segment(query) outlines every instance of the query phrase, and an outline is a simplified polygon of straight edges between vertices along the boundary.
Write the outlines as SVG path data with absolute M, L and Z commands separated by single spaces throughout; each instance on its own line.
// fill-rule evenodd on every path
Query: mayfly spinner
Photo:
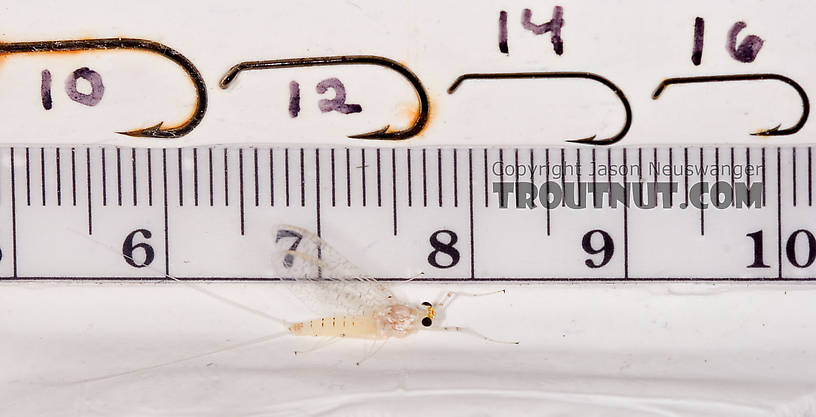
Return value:
M 330 310 L 336 313 L 308 321 L 292 322 L 278 318 L 211 291 L 203 287 L 169 275 L 165 276 L 205 295 L 224 303 L 276 322 L 286 327 L 286 331 L 273 334 L 205 353 L 116 374 L 93 378 L 75 382 L 97 381 L 162 367 L 210 355 L 269 341 L 286 335 L 324 337 L 325 341 L 309 351 L 344 338 L 368 339 L 375 342 L 374 348 L 366 353 L 364 360 L 374 355 L 390 338 L 403 338 L 422 330 L 463 333 L 491 342 L 517 345 L 518 341 L 503 341 L 491 338 L 467 327 L 438 325 L 443 321 L 445 311 L 458 296 L 477 297 L 505 293 L 504 290 L 484 293 L 444 292 L 436 303 L 424 302 L 415 306 L 401 300 L 394 295 L 388 287 L 357 268 L 319 237 L 303 229 L 293 226 L 280 226 L 275 229 L 275 244 L 287 245 L 274 252 L 272 258 L 273 270 L 282 281 L 294 281 L 289 289 L 302 301 L 320 310 Z M 113 251 L 116 250 L 80 232 L 75 232 Z
M 307 291 L 309 296 L 301 298 L 315 298 L 324 306 L 334 309 L 341 314 L 290 324 L 287 328 L 292 335 L 305 336 L 351 337 L 378 340 L 406 337 L 420 330 L 431 330 L 466 333 L 492 342 L 514 344 L 519 343 L 500 341 L 483 335 L 471 329 L 459 326 L 441 326 L 437 325 L 453 300 L 459 296 L 481 296 L 501 293 L 505 291 L 476 294 L 456 292 L 445 292 L 436 303 L 424 302 L 415 307 L 398 299 L 385 285 L 362 272 L 321 239 L 308 231 L 292 226 L 284 226 L 277 229 L 275 237 L 276 243 L 283 241 L 291 244 L 274 259 L 275 271 L 282 279 L 297 281 L 299 285 L 292 286 L 295 292 Z

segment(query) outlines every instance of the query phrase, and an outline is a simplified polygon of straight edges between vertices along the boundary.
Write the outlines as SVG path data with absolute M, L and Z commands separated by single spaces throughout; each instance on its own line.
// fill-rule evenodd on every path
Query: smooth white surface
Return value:
M 814 289 L 808 285 L 657 284 L 637 285 L 506 285 L 507 295 L 456 301 L 446 323 L 467 325 L 495 337 L 520 340 L 519 346 L 494 345 L 461 335 L 424 332 L 406 339 L 389 341 L 378 354 L 356 367 L 368 343 L 348 340 L 296 357 L 291 351 L 310 348 L 316 340 L 288 336 L 265 343 L 157 368 L 90 382 L 79 381 L 128 371 L 199 354 L 279 331 L 281 326 L 220 303 L 173 282 L 146 284 L 35 283 L 3 284 L 0 361 L 5 387 L 0 394 L 3 415 L 412 415 L 521 415 L 535 411 L 538 415 L 673 416 L 806 416 L 816 374 L 812 316 Z M 313 316 L 289 295 L 283 284 L 206 284 L 208 289 L 286 319 L 304 319 Z M 417 302 L 433 298 L 452 285 L 401 284 L 397 293 Z M 501 287 L 479 286 L 482 291 Z
M 346 341 L 297 358 L 291 353 L 316 342 L 287 338 L 156 369 L 88 383 L 74 382 L 191 356 L 278 331 L 278 326 L 218 303 L 177 284 L 3 283 L 0 287 L 0 414 L 9 416 L 282 415 L 413 415 L 794 416 L 814 416 L 816 381 L 813 286 L 764 284 L 506 285 L 508 296 L 459 302 L 449 319 L 495 336 L 520 339 L 520 346 L 491 345 L 457 335 L 427 334 L 388 343 L 382 351 L 358 368 L 365 344 Z M 211 106 L 203 122 L 190 136 L 158 146 L 204 145 L 218 143 L 349 143 L 345 136 L 409 120 L 415 97 L 401 80 L 379 69 L 339 68 L 243 74 L 230 90 L 218 90 L 217 81 L 230 66 L 242 60 L 346 54 L 378 54 L 401 61 L 418 74 L 429 91 L 433 112 L 426 133 L 407 144 L 561 144 L 564 139 L 615 132 L 622 122 L 622 111 L 606 89 L 590 83 L 507 82 L 502 88 L 474 81 L 450 96 L 444 91 L 460 73 L 487 71 L 592 71 L 606 76 L 622 87 L 632 103 L 635 124 L 622 144 L 718 142 L 764 144 L 771 140 L 748 136 L 750 131 L 794 122 L 800 109 L 797 97 L 783 84 L 720 86 L 716 89 L 672 88 L 657 102 L 650 97 L 657 83 L 665 77 L 753 72 L 781 72 L 813 90 L 812 5 L 801 1 L 654 2 L 565 0 L 565 56 L 555 57 L 547 37 L 521 32 L 517 23 L 523 7 L 533 7 L 535 22 L 548 20 L 554 3 L 349 1 L 269 2 L 180 1 L 90 2 L 8 2 L 0 7 L 0 35 L 6 42 L 120 36 L 150 38 L 178 49 L 199 67 L 208 85 Z M 5 122 L 0 137 L 3 143 L 104 143 L 132 146 L 157 146 L 111 132 L 182 119 L 192 106 L 190 85 L 172 64 L 150 55 L 119 53 L 5 57 L 0 64 L 0 112 Z M 207 285 L 215 291 L 285 318 L 310 318 L 277 283 Z M 82 65 L 101 71 L 106 81 L 106 98 L 93 110 L 71 102 L 59 91 L 66 75 Z M 330 76 L 342 77 L 349 90 L 349 102 L 363 104 L 366 113 L 347 117 L 317 113 L 314 83 Z M 724 47 L 727 30 L 738 19 L 749 23 L 743 35 L 756 32 L 767 41 L 755 64 L 741 64 L 729 58 Z M 695 16 L 706 17 L 706 47 L 701 67 L 690 64 L 692 24 Z M 503 57 L 496 49 L 496 20 L 500 9 L 509 10 L 511 55 Z M 295 121 L 287 116 L 287 87 L 292 78 L 302 83 L 304 113 Z M 54 73 L 54 109 L 46 113 L 39 102 L 40 72 L 45 67 Z M 420 302 L 450 286 L 415 284 L 402 286 L 409 299 Z M 813 122 L 795 136 L 773 139 L 773 144 L 812 142 Z M 468 284 L 468 291 L 494 288 Z

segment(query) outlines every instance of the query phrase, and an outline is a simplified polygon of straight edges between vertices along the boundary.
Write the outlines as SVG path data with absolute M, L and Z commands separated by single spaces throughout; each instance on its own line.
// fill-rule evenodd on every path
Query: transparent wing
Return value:
M 274 229 L 276 249 L 273 256 L 273 270 L 280 278 L 297 281 L 292 291 L 306 304 L 317 311 L 332 311 L 336 313 L 363 314 L 376 310 L 396 302 L 396 298 L 387 287 L 359 269 L 324 241 L 310 232 L 296 226 L 284 225 Z

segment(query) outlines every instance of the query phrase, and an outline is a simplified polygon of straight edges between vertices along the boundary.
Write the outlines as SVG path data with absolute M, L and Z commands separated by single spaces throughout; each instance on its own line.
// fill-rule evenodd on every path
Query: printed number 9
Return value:
M 585 264 L 590 268 L 600 268 L 608 264 L 614 253 L 614 243 L 610 235 L 606 232 L 602 230 L 597 229 L 586 233 L 583 237 L 582 244 L 583 249 L 588 253 L 594 255 L 603 253 L 603 257 L 600 263 L 596 263 L 591 259 L 586 259 Z M 592 236 L 597 233 L 600 234 L 603 240 L 603 243 L 600 248 L 594 248 L 592 244 Z

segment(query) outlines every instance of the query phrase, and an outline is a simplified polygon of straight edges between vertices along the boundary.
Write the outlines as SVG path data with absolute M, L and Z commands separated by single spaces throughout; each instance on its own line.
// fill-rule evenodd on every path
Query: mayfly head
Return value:
M 426 310 L 423 315 L 420 322 L 425 327 L 431 327 L 436 316 L 436 314 L 432 304 L 429 302 L 423 302 L 422 305 Z

